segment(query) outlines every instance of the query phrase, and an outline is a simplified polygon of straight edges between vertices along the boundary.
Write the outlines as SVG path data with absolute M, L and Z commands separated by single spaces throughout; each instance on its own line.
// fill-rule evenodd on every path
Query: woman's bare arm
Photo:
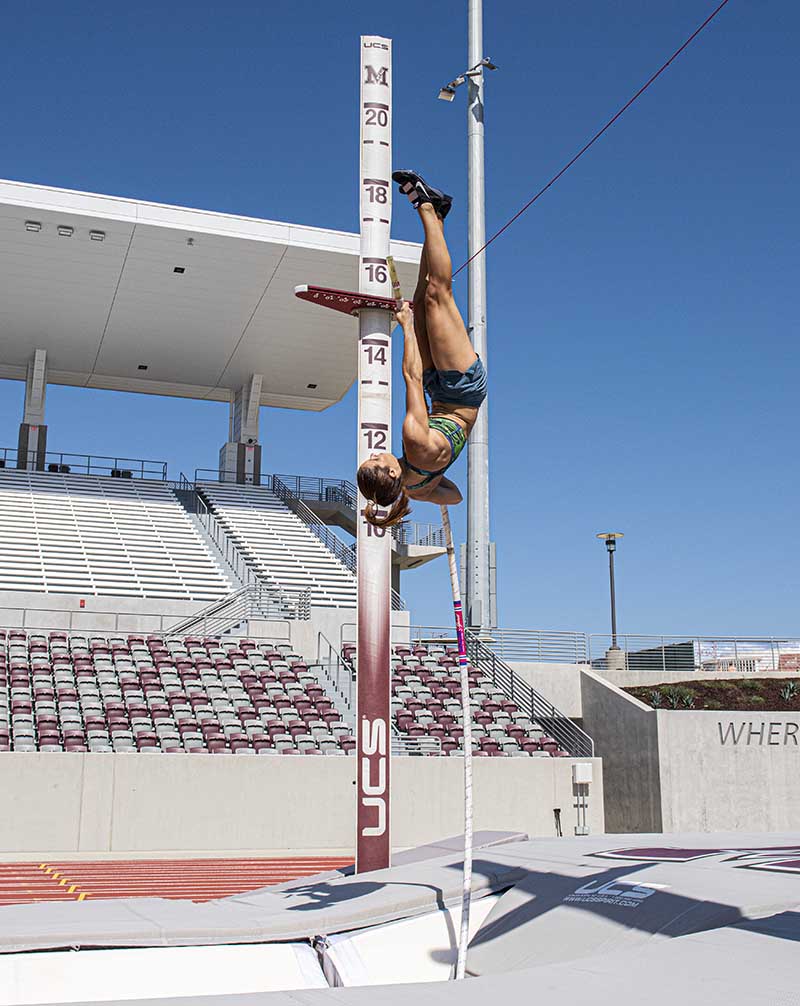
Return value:
M 403 438 L 409 442 L 426 443 L 429 437 L 427 404 L 425 398 L 423 384 L 423 366 L 413 322 L 413 313 L 405 302 L 395 316 L 401 325 L 404 335 L 404 350 L 402 370 L 406 388 L 406 415 L 403 425 Z

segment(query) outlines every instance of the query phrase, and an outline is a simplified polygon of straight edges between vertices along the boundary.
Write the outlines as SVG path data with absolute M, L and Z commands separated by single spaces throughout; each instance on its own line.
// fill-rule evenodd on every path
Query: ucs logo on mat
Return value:
M 578 888 L 570 895 L 564 899 L 564 903 L 593 904 L 605 904 L 613 906 L 632 908 L 638 908 L 643 901 L 656 893 L 656 888 L 613 881 L 602 883 L 598 881 L 591 881 Z

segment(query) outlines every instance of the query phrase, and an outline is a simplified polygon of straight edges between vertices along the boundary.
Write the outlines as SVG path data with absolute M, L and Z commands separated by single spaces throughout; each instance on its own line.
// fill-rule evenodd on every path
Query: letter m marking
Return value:
M 376 84 L 388 87 L 388 67 L 383 67 L 379 69 L 367 64 L 365 67 L 365 84 Z

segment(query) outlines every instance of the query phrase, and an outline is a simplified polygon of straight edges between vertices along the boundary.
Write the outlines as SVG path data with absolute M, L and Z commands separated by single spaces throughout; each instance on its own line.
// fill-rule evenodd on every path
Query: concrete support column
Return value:
M 263 376 L 259 374 L 253 374 L 249 382 L 231 394 L 229 422 L 229 439 L 220 450 L 219 463 L 219 473 L 220 481 L 225 481 L 256 485 L 260 485 L 261 457 L 261 446 L 258 442 L 259 436 L 259 419 L 260 401 Z
M 44 423 L 46 390 L 47 368 L 46 350 L 37 349 L 27 366 L 23 419 L 19 429 L 17 456 L 17 468 L 21 470 L 34 470 L 43 471 L 45 467 L 47 428 Z

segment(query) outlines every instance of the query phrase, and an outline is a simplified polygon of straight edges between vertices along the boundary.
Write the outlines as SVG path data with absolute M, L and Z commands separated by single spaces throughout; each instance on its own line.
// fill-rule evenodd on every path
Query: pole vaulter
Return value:
M 360 47 L 360 238 L 359 293 L 354 293 L 307 286 L 296 288 L 296 296 L 359 318 L 358 379 L 358 466 L 376 452 L 391 451 L 391 332 L 396 304 L 390 293 L 387 259 L 390 247 L 391 210 L 392 40 L 376 36 L 362 36 Z M 356 873 L 387 868 L 391 861 L 390 804 L 390 756 L 391 534 L 384 528 L 374 526 L 365 519 L 366 499 L 359 492 L 357 534 L 358 591 L 357 596 L 357 808 Z
M 448 507 L 441 504 L 440 509 L 445 536 L 452 595 L 460 672 L 464 763 L 464 850 L 461 921 L 456 965 L 453 977 L 458 980 L 465 977 L 467 950 L 469 941 L 473 848 L 473 828 L 472 713 L 470 701 L 469 672 L 462 604 L 457 563 Z M 403 300 L 399 279 L 393 259 L 390 255 L 387 260 L 393 294 L 398 312 L 402 306 Z

